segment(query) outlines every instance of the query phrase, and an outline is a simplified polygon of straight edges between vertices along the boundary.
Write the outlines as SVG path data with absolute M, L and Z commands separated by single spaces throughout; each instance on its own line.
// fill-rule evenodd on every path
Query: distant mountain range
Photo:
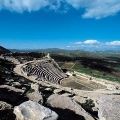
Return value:
M 0 54 L 14 52 L 31 52 L 46 53 L 51 53 L 55 54 L 53 53 L 57 54 L 72 55 L 84 55 L 82 56 L 87 55 L 91 55 L 91 52 L 93 54 L 97 54 L 101 55 L 106 54 L 114 54 L 112 55 L 117 54 L 119 54 L 120 56 L 120 50 L 108 50 L 94 51 L 89 51 L 85 50 L 87 51 L 83 50 L 73 50 L 63 49 L 55 48 L 41 49 L 7 49 L 1 46 L 0 47 Z
M 15 52 L 40 52 L 49 53 L 47 52 L 52 53 L 120 53 L 120 49 L 114 50 L 96 50 L 92 51 L 88 50 L 90 51 L 86 50 L 70 50 L 66 49 L 52 48 L 48 48 L 46 49 L 9 49 L 10 51 Z

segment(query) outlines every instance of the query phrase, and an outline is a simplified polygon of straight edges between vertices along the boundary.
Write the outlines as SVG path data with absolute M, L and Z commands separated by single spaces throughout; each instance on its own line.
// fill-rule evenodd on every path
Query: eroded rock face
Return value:
M 31 84 L 31 89 L 27 92 L 26 96 L 27 96 L 29 100 L 36 102 L 38 102 L 42 104 L 43 102 L 43 98 L 40 92 L 39 91 L 39 85 L 37 84 Z
M 98 115 L 100 120 L 120 120 L 120 96 L 118 95 L 104 95 L 106 96 L 102 96 L 99 100 L 99 108 Z
M 0 102 L 0 120 L 15 120 L 15 115 L 13 113 L 12 109 L 12 105 L 9 104 L 5 102 L 1 101 Z
M 25 102 L 20 105 L 15 107 L 14 110 L 15 116 L 16 114 L 16 119 L 19 120 L 57 120 L 58 116 L 56 113 L 48 108 L 45 107 L 37 103 L 37 102 L 36 102 L 29 101 Z
M 36 92 L 31 92 L 33 93 L 28 93 L 27 96 L 29 99 L 30 100 L 36 102 L 38 102 L 42 104 L 43 102 L 43 98 L 41 94 L 42 93 Z
M 11 105 L 5 102 L 1 101 L 0 102 L 0 111 L 3 110 L 7 109 L 11 109 L 13 107 Z
M 77 103 L 69 97 L 64 96 L 55 94 L 53 95 L 52 95 L 48 98 L 47 102 L 48 106 L 53 107 L 51 108 L 56 108 L 60 109 L 73 111 L 76 115 L 79 115 L 79 119 L 84 120 L 94 120 L 94 118 L 90 115 Z M 76 119 L 78 120 L 77 117 Z M 80 117 L 81 115 L 81 119 Z

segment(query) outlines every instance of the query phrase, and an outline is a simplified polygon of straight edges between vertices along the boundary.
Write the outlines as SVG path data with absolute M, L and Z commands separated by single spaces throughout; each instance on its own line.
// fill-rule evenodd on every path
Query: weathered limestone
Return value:
M 37 103 L 37 102 L 36 102 L 29 101 L 25 102 L 20 105 L 15 107 L 14 110 L 14 114 L 16 115 L 16 119 L 19 120 L 57 120 L 58 116 L 56 113 L 48 108 L 45 107 Z
M 31 85 L 31 89 L 32 89 L 37 92 L 39 91 L 39 85 L 37 83 L 35 84 L 32 83 Z
M 5 102 L 1 101 L 0 102 L 0 112 L 2 110 L 11 109 L 13 107 L 11 105 Z
M 100 120 L 120 120 L 120 95 L 104 95 L 106 96 L 102 96 L 99 100 L 99 108 L 98 115 Z
M 78 115 L 82 116 L 86 119 L 84 120 L 94 120 L 94 118 L 85 111 L 82 107 L 69 97 L 59 95 L 55 94 L 53 95 L 52 95 L 48 98 L 47 103 L 50 107 L 63 109 L 67 109 L 73 111 L 74 112 Z
M 1 85 L 0 88 L 5 89 L 6 89 L 16 92 L 24 93 L 24 90 L 19 89 L 8 85 Z
M 29 100 L 36 102 L 38 102 L 42 104 L 43 102 L 43 98 L 41 94 L 42 93 L 36 92 L 30 92 L 32 93 L 28 93 L 26 96 L 30 99 Z
M 36 102 L 38 102 L 42 104 L 43 102 L 43 98 L 40 92 L 39 91 L 39 85 L 37 84 L 33 84 L 32 82 L 31 87 L 32 88 L 28 91 L 26 95 L 29 99 L 30 100 Z
M 5 102 L 1 101 L 0 102 L 0 120 L 15 120 L 15 115 L 13 113 L 12 109 L 12 105 L 9 104 Z

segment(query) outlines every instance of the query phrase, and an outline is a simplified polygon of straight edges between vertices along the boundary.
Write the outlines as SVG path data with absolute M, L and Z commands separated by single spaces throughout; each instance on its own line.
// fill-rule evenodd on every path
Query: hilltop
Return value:
M 7 49 L 1 46 L 0 47 L 0 54 L 10 53 L 10 50 Z

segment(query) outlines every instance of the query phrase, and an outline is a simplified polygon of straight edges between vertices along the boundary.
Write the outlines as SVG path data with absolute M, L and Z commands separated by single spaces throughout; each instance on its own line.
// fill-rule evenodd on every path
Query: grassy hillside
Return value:
M 120 55 L 118 54 L 119 55 L 113 54 L 108 54 L 110 55 L 103 53 L 105 54 L 97 54 L 89 53 L 89 55 L 85 54 L 84 56 L 84 54 L 80 55 L 82 54 L 75 55 L 77 54 L 73 55 L 64 55 L 52 54 L 51 56 L 58 62 L 61 67 L 65 69 L 65 68 L 70 70 L 74 70 L 79 72 L 88 74 L 94 77 L 102 78 L 113 81 L 117 81 L 120 82 Z

